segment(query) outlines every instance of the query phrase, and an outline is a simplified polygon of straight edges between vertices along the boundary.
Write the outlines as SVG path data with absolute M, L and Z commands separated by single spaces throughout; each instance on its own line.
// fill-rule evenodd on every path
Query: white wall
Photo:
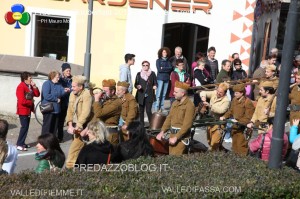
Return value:
M 127 24 L 126 28 L 126 41 L 124 54 L 127 53 L 132 53 L 136 55 L 136 65 L 131 67 L 133 79 L 136 74 L 141 68 L 141 63 L 144 59 L 150 61 L 152 70 L 156 71 L 155 62 L 157 58 L 157 52 L 161 46 L 162 36 L 162 30 L 163 24 L 168 23 L 180 22 L 187 23 L 193 23 L 210 28 L 209 42 L 208 46 L 215 46 L 217 51 L 216 56 L 220 63 L 224 59 L 228 59 L 229 55 L 235 52 L 240 52 L 240 46 L 242 45 L 242 41 L 239 43 L 231 44 L 230 40 L 231 38 L 231 33 L 239 31 L 241 36 L 241 34 L 250 34 L 252 33 L 246 32 L 242 33 L 243 28 L 244 18 L 237 22 L 233 23 L 233 14 L 235 10 L 241 10 L 245 11 L 246 1 L 256 1 L 254 0 L 212 0 L 213 7 L 210 12 L 212 14 L 208 14 L 203 11 L 196 11 L 196 13 L 187 13 L 173 12 L 170 8 L 168 12 L 164 12 L 155 2 L 154 5 L 153 10 L 145 9 L 128 8 Z M 246 55 L 246 59 L 248 57 L 251 55 Z M 172 52 L 175 49 L 171 49 Z

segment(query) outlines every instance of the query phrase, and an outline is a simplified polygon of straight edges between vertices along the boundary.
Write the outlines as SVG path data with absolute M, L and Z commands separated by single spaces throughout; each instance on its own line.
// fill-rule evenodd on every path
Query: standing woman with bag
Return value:
M 21 125 L 19 136 L 17 142 L 17 149 L 20 151 L 27 151 L 27 148 L 30 148 L 30 146 L 26 144 L 25 143 L 25 142 L 28 132 L 30 121 L 31 112 L 35 111 L 34 110 L 34 102 L 33 98 L 38 96 L 39 98 L 40 94 L 39 90 L 36 85 L 32 80 L 31 74 L 27 72 L 23 72 L 20 76 L 21 78 L 21 82 L 18 86 L 16 90 L 17 102 L 17 113 L 19 116 L 20 121 Z
M 71 90 L 68 88 L 63 88 L 59 83 L 58 85 L 59 77 L 59 72 L 57 71 L 51 71 L 48 76 L 48 80 L 43 83 L 42 90 L 41 102 L 41 106 L 47 107 L 47 111 L 43 112 L 43 119 L 42 134 L 50 133 L 55 134 L 57 130 L 58 121 L 60 112 L 60 99 L 65 92 L 69 92 Z
M 136 99 L 139 105 L 139 111 L 140 121 L 143 126 L 144 126 L 144 113 L 146 107 L 146 111 L 149 123 L 151 119 L 152 115 L 152 114 L 151 110 L 153 102 L 157 99 L 155 99 L 155 95 L 154 93 L 157 87 L 157 79 L 155 74 L 150 68 L 150 63 L 147 61 L 143 61 L 142 64 L 142 68 L 141 72 L 138 72 L 136 76 L 135 83 L 134 85 L 137 90 L 136 97 Z

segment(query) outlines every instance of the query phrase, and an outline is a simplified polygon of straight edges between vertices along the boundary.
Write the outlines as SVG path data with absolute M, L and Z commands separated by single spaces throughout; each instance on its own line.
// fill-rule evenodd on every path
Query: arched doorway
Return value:
M 173 56 L 175 47 L 180 46 L 182 47 L 183 51 L 183 55 L 187 58 L 189 66 L 191 66 L 191 63 L 194 61 L 195 55 L 198 52 L 206 53 L 208 46 L 209 32 L 209 28 L 199 25 L 191 23 L 169 23 L 163 25 L 162 44 L 162 46 L 165 46 L 170 48 Z

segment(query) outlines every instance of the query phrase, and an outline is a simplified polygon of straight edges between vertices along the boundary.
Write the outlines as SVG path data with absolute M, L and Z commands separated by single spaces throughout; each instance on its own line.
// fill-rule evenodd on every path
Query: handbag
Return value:
M 33 96 L 31 92 L 25 92 L 25 99 L 28 100 L 32 100 L 33 98 Z
M 54 109 L 53 104 L 51 102 L 47 102 L 49 103 L 41 104 L 39 105 L 41 113 L 45 113 L 52 112 Z

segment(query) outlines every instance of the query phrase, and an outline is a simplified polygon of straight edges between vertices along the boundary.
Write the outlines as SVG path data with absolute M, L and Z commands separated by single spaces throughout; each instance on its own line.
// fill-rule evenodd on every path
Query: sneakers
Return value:
M 23 147 L 27 149 L 30 148 L 31 148 L 31 146 L 27 144 L 24 144 Z
M 26 148 L 22 146 L 17 146 L 17 150 L 20 151 L 27 151 L 27 148 Z
M 227 138 L 229 139 L 224 139 L 224 142 L 227 143 L 232 143 L 232 138 Z

